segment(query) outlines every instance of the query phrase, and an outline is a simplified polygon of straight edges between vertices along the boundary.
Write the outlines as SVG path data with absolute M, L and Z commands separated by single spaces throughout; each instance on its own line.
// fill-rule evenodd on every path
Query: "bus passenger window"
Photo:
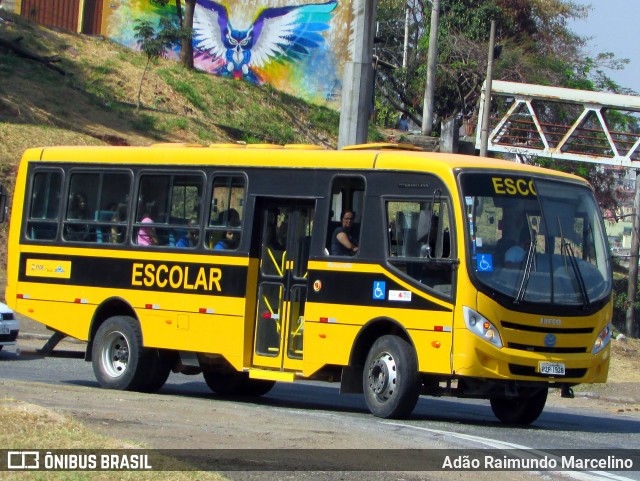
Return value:
M 141 175 L 138 195 L 138 206 L 132 235 L 135 243 L 144 246 L 150 246 L 154 245 L 176 247 L 177 242 L 188 234 L 191 225 L 200 226 L 204 180 L 204 175 L 200 173 L 194 174 L 175 173 Z M 194 248 L 198 245 L 189 245 Z
M 431 200 L 419 201 L 387 201 L 386 206 L 388 237 L 388 246 L 387 250 L 388 260 L 392 265 L 413 279 L 446 295 L 451 295 L 452 267 L 449 261 L 451 254 L 449 203 L 443 199 L 435 201 Z
M 215 176 L 213 184 L 213 191 L 211 197 L 211 210 L 209 216 L 209 222 L 206 228 L 206 237 L 205 244 L 209 249 L 220 251 L 236 250 L 240 244 L 241 238 L 246 190 L 244 177 L 239 175 L 230 176 Z
M 26 232 L 26 238 L 33 240 L 53 240 L 56 238 L 58 226 L 58 216 L 60 209 L 60 204 L 62 188 L 62 175 L 60 171 L 56 170 L 43 170 L 35 173 L 32 180 L 30 204 L 28 210 L 29 214 Z

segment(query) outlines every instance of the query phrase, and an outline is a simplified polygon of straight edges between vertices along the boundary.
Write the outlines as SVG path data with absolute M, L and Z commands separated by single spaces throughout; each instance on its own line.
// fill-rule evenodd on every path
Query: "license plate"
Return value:
M 554 375 L 558 375 L 565 376 L 565 365 L 562 363 L 539 362 L 539 371 L 541 374 Z
M 7 327 L 0 327 L 0 335 L 6 335 L 10 334 L 10 329 Z

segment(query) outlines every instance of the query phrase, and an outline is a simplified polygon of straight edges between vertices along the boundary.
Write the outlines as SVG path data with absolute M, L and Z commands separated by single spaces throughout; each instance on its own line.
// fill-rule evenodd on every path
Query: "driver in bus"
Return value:
M 347 210 L 342 213 L 341 220 L 341 226 L 335 229 L 332 236 L 331 245 L 331 255 L 353 256 L 358 252 L 359 248 L 357 243 L 351 232 L 355 216 L 353 211 Z

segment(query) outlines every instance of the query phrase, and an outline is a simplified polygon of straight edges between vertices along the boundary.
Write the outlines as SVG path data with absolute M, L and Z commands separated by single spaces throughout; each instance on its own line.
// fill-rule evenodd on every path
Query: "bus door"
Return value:
M 302 358 L 304 323 L 304 308 L 307 291 L 307 264 L 312 230 L 315 201 L 306 200 L 270 199 L 260 207 L 260 215 L 256 216 L 261 225 L 261 255 L 257 291 L 258 296 L 255 329 L 253 360 L 253 366 L 270 368 L 300 370 L 302 366 Z

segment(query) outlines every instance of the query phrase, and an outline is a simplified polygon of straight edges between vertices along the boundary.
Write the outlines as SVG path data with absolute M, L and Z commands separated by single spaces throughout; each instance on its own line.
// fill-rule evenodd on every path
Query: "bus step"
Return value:
M 257 379 L 277 381 L 286 382 L 292 382 L 295 380 L 296 374 L 295 372 L 291 372 L 275 371 L 263 369 L 249 369 L 249 377 L 252 379 Z

